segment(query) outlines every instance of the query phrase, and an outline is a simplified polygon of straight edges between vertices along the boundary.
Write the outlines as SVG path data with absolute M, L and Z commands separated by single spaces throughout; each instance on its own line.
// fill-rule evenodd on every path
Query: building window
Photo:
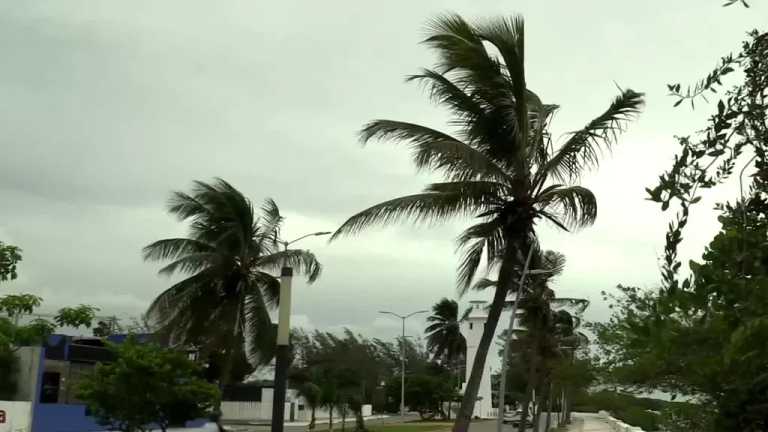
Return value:
M 473 328 L 473 323 L 469 323 L 469 329 L 472 330 Z
M 44 372 L 42 378 L 42 387 L 40 395 L 40 403 L 58 403 L 60 383 L 60 374 L 57 372 Z

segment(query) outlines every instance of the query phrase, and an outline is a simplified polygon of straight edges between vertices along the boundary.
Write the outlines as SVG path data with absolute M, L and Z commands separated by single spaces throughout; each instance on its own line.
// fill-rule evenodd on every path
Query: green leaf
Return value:
M 715 149 L 717 150 L 713 150 L 707 153 L 708 156 L 715 157 L 725 154 L 725 150 L 723 149 Z

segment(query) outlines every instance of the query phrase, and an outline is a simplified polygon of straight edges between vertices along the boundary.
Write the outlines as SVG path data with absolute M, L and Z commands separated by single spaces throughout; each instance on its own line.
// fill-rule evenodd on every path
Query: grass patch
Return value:
M 410 422 L 408 423 L 372 425 L 367 428 L 372 432 L 440 432 L 449 430 L 452 423 L 446 422 Z

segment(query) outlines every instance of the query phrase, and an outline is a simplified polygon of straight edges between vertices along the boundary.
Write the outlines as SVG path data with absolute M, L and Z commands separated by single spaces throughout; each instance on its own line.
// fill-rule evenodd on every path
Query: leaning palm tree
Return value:
M 147 312 L 147 318 L 159 328 L 158 335 L 167 342 L 176 345 L 197 347 L 205 357 L 221 359 L 219 378 L 222 383 L 230 382 L 230 371 L 234 362 L 248 357 L 251 362 L 268 362 L 274 351 L 275 332 L 268 310 L 278 304 L 279 281 L 273 274 L 286 264 L 307 275 L 309 283 L 317 279 L 322 268 L 312 252 L 295 249 L 281 249 L 280 230 L 283 219 L 275 202 L 267 198 L 257 218 L 250 200 L 223 179 L 216 179 L 211 183 L 195 181 L 191 193 L 173 192 L 168 204 L 168 211 L 189 224 L 189 236 L 182 238 L 170 238 L 157 241 L 143 248 L 144 260 L 168 262 L 158 273 L 165 276 L 180 274 L 185 276 L 160 294 L 151 304 Z
M 458 130 L 453 135 L 414 123 L 388 120 L 373 120 L 362 129 L 361 140 L 385 139 L 405 143 L 411 148 L 416 168 L 441 173 L 446 181 L 428 185 L 423 192 L 390 200 L 373 206 L 349 218 L 334 234 L 334 238 L 355 234 L 376 224 L 383 225 L 406 219 L 417 222 L 442 222 L 457 216 L 473 217 L 478 221 L 457 237 L 462 256 L 458 269 L 458 292 L 465 293 L 484 260 L 491 269 L 498 269 L 498 285 L 495 289 L 487 323 L 481 338 L 454 431 L 467 431 L 489 347 L 508 293 L 515 282 L 515 276 L 535 238 L 536 222 L 544 218 L 565 231 L 593 224 L 597 211 L 596 199 L 590 190 L 576 184 L 584 170 L 597 166 L 601 150 L 614 144 L 623 124 L 638 114 L 643 102 L 643 94 L 623 89 L 605 111 L 581 129 L 568 134 L 558 146 L 554 143 L 548 127 L 558 106 L 544 103 L 527 87 L 524 69 L 524 27 L 522 17 L 500 18 L 471 24 L 455 14 L 434 19 L 425 43 L 436 51 L 439 60 L 436 69 L 426 69 L 408 80 L 422 82 L 428 89 L 433 100 L 449 109 L 453 115 L 451 123 Z

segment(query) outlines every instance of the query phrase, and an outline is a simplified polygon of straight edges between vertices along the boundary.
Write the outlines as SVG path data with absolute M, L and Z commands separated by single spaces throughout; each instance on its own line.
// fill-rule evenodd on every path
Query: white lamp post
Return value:
M 285 399 L 286 394 L 289 346 L 291 299 L 291 287 L 293 270 L 290 266 L 284 265 L 281 270 L 280 283 L 280 295 L 278 317 L 277 346 L 275 356 L 275 368 L 273 402 L 271 432 L 283 432 L 284 421 Z M 327 235 L 332 232 L 315 232 L 300 237 L 291 241 L 280 242 L 287 252 L 289 245 L 308 237 Z
M 429 312 L 426 310 L 419 310 L 406 315 L 400 315 L 396 313 L 388 311 L 379 311 L 379 313 L 392 315 L 402 320 L 402 330 L 401 353 L 401 400 L 400 407 L 401 417 L 405 417 L 405 404 L 404 400 L 405 388 L 405 320 L 414 315 Z

